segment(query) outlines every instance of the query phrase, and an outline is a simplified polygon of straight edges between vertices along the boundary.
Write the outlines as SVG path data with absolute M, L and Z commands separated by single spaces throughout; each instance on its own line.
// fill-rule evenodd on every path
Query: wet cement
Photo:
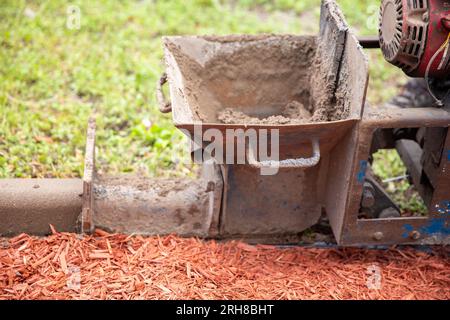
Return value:
M 229 108 L 219 112 L 218 116 L 218 120 L 223 123 L 228 124 L 238 123 L 251 124 L 275 124 L 279 125 L 286 124 L 297 124 L 306 123 L 311 120 L 311 115 L 310 111 L 306 109 L 304 105 L 300 102 L 293 100 L 284 107 L 280 115 L 275 115 L 261 118 L 255 117 L 250 116 L 240 111 Z
M 165 46 L 174 58 L 183 78 L 182 94 L 192 112 L 195 119 L 204 122 L 220 122 L 228 124 L 299 124 L 303 123 L 332 121 L 344 119 L 349 115 L 348 109 L 333 96 L 337 78 L 326 78 L 316 75 L 325 69 L 329 59 L 322 59 L 317 52 L 320 43 L 317 37 L 311 36 L 275 35 L 235 35 L 220 37 L 211 36 L 203 37 L 171 37 L 165 39 Z

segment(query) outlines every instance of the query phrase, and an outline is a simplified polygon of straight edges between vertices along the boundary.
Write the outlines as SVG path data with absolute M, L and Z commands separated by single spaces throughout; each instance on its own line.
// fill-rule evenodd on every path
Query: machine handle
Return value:
M 318 140 L 315 139 L 310 142 L 312 142 L 313 152 L 313 156 L 309 158 L 286 159 L 279 161 L 270 160 L 262 161 L 257 161 L 254 156 L 252 148 L 249 147 L 247 148 L 248 152 L 247 156 L 248 156 L 249 165 L 256 168 L 268 167 L 283 168 L 308 168 L 316 166 L 320 160 L 320 149 Z
M 167 81 L 167 75 L 165 71 L 161 76 L 159 80 L 157 82 L 156 91 L 156 95 L 159 105 L 159 109 L 161 113 L 168 113 L 172 111 L 171 101 L 166 101 L 166 100 L 163 93 L 162 87 Z

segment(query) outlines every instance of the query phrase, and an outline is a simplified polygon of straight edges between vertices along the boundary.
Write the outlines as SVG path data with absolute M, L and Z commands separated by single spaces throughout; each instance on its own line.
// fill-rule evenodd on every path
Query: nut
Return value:
M 420 232 L 416 231 L 412 231 L 410 234 L 410 236 L 413 240 L 417 240 L 419 239 L 421 235 Z
M 382 239 L 384 235 L 383 234 L 382 232 L 378 231 L 379 232 L 375 232 L 373 235 L 373 238 L 378 241 Z

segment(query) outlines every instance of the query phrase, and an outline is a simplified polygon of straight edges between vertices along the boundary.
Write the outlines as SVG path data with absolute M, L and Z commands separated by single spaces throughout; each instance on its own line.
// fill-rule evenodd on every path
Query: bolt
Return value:
M 410 236 L 413 240 L 417 240 L 419 239 L 421 235 L 420 232 L 416 231 L 412 231 L 410 234 Z
M 373 235 L 373 238 L 378 241 L 382 239 L 384 235 L 383 234 L 382 232 L 378 231 L 379 232 L 375 232 Z
M 429 14 L 430 13 L 426 12 L 422 15 L 422 20 L 425 22 L 429 22 Z
M 212 181 L 208 181 L 206 189 L 205 193 L 206 192 L 211 192 L 215 190 L 215 183 Z

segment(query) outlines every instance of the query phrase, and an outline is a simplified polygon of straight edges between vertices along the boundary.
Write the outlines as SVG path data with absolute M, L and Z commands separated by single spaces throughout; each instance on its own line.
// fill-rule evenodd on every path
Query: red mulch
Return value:
M 449 249 L 444 247 L 436 248 L 431 254 L 409 248 L 383 250 L 347 249 L 324 249 L 300 247 L 281 249 L 270 246 L 254 246 L 234 241 L 224 243 L 172 236 L 160 237 L 145 237 L 110 234 L 97 229 L 95 236 L 82 236 L 65 233 L 56 233 L 44 238 L 37 238 L 23 234 L 11 239 L 0 240 L 0 299 L 7 299 L 450 299 L 450 270 Z M 374 266 L 381 271 L 381 289 L 368 289 L 367 282 L 371 276 L 368 270 Z

